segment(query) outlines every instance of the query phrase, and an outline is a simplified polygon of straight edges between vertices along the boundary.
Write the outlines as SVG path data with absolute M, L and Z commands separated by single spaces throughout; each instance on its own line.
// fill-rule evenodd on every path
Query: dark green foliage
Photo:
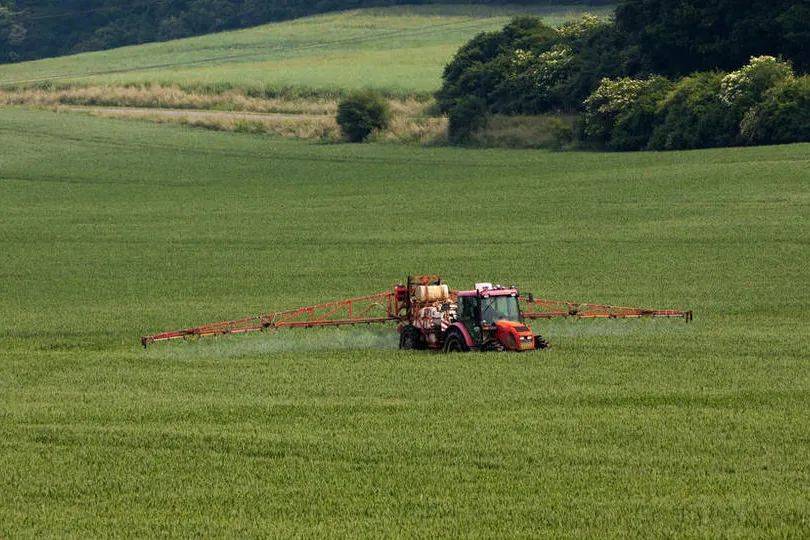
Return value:
M 456 102 L 453 108 L 449 111 L 448 136 L 451 142 L 456 143 L 462 143 L 467 142 L 474 133 L 482 128 L 486 125 L 487 117 L 487 105 L 484 99 L 476 96 L 460 97 Z
M 636 44 L 643 59 L 655 72 L 676 76 L 699 70 L 733 69 L 743 64 L 752 56 L 764 54 L 780 54 L 791 60 L 800 72 L 810 69 L 810 6 L 810 0 L 621 0 L 616 11 L 616 20 L 620 31 L 627 36 L 630 42 Z
M 564 26 L 559 32 L 534 17 L 522 17 L 516 19 L 501 31 L 481 34 L 462 47 L 444 71 L 442 88 L 436 93 L 441 109 L 448 113 L 455 105 L 456 100 L 463 96 L 474 96 L 485 100 L 489 112 L 500 114 L 538 114 L 554 111 L 575 111 L 603 77 L 624 75 L 636 63 L 621 46 L 622 40 L 610 22 L 589 18 Z
M 363 142 L 376 130 L 382 130 L 388 126 L 390 119 L 390 112 L 388 103 L 382 96 L 370 91 L 365 91 L 352 94 L 339 103 L 337 115 L 337 121 L 345 137 L 351 142 Z
M 746 142 L 754 144 L 778 144 L 810 141 L 810 76 L 805 76 L 782 83 L 769 91 L 761 103 L 750 110 L 742 124 L 742 133 Z
M 794 77 L 794 73 L 790 65 L 771 56 L 753 57 L 749 63 L 725 77 L 723 82 L 722 91 L 723 99 L 734 108 L 740 118 L 752 107 L 761 102 L 768 91 L 772 88 Z
M 646 72 L 639 64 L 637 51 L 632 47 L 627 46 L 625 37 L 616 30 L 614 25 L 606 21 L 580 36 L 570 37 L 565 40 L 573 50 L 575 54 L 569 77 L 559 85 L 558 94 L 562 97 L 559 105 L 563 108 L 571 110 L 578 109 L 582 103 L 599 84 L 604 77 L 614 78 Z
M 810 24 L 810 0 L 780 0 L 765 2 L 674 0 L 620 0 L 614 22 L 587 19 L 565 25 L 556 32 L 526 18 L 513 22 L 502 31 L 480 35 L 463 47 L 445 71 L 443 87 L 437 95 L 443 111 L 450 111 L 461 96 L 473 96 L 486 100 L 488 112 L 515 115 L 577 110 L 604 78 L 641 77 L 658 74 L 680 77 L 696 71 L 737 68 L 755 55 L 780 55 L 789 60 L 801 71 L 810 68 Z M 666 120 L 655 141 L 656 146 L 673 147 L 717 146 L 729 141 L 727 127 L 732 118 L 715 97 L 706 93 L 698 100 L 700 109 L 680 118 L 674 113 Z M 655 116 L 652 112 L 655 98 L 649 95 L 627 116 L 610 118 L 618 123 L 596 139 L 617 149 L 641 147 L 650 135 Z M 733 106 L 738 121 L 778 76 L 763 69 L 761 81 L 755 81 L 750 93 Z M 548 57 L 556 51 L 567 51 L 565 63 Z M 706 83 L 706 76 L 696 76 L 690 84 Z M 695 87 L 676 94 L 682 97 L 691 92 L 702 93 Z M 683 106 L 677 99 L 670 106 L 676 108 Z M 687 134 L 686 127 L 699 130 Z
M 4 1 L 0 0 L 0 62 L 9 61 L 13 61 L 19 58 L 19 54 L 15 50 L 24 40 L 26 35 L 26 31 L 24 26 L 18 23 L 14 14 L 16 10 L 15 2 L 11 1 Z
M 580 138 L 597 147 L 615 150 L 637 150 L 647 148 L 662 150 L 714 147 L 738 143 L 769 144 L 810 141 L 810 94 L 807 76 L 796 79 L 790 65 L 768 56 L 753 57 L 748 64 L 729 74 L 718 72 L 698 72 L 674 84 L 662 77 L 643 79 L 605 79 L 586 101 Z
M 652 135 L 649 147 L 656 150 L 674 150 L 728 146 L 735 142 L 738 126 L 737 119 L 731 107 L 720 99 L 720 84 L 724 74 L 717 72 L 703 72 L 684 78 L 676 84 L 674 88 L 661 103 L 659 111 L 662 121 L 655 129 Z
M 484 99 L 489 104 L 507 77 L 511 55 L 518 49 L 534 52 L 548 50 L 557 38 L 557 32 L 535 17 L 518 17 L 498 32 L 489 32 L 480 34 L 462 47 L 445 69 L 443 76 L 443 85 L 437 94 L 437 100 L 441 111 L 448 113 L 454 108 L 458 99 L 467 96 L 473 96 Z
M 583 131 L 584 139 L 594 145 L 613 150 L 640 150 L 646 148 L 660 118 L 659 103 L 663 101 L 673 87 L 673 83 L 664 77 L 654 77 L 646 80 L 623 79 L 616 81 L 604 81 L 593 95 L 586 101 L 585 124 Z
M 658 78 L 655 83 L 651 85 L 642 92 L 636 102 L 618 115 L 615 122 L 607 148 L 611 150 L 619 150 L 623 151 L 640 150 L 646 148 L 655 129 L 659 118 L 658 105 L 659 101 L 664 98 L 673 84 L 668 80 L 663 78 Z

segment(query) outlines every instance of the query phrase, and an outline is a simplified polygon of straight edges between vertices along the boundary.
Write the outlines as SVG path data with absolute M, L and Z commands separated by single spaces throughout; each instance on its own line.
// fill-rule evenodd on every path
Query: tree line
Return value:
M 465 2 L 454 0 L 171 0 L 0 0 L 0 62 L 12 62 L 116 47 L 125 45 L 167 40 L 250 26 L 335 10 L 410 4 L 457 3 L 545 5 L 550 4 L 608 4 L 612 0 L 470 0 Z
M 810 48 L 810 0 L 771 0 L 765 3 L 736 0 L 619 0 L 614 19 L 606 20 L 588 16 L 553 29 L 534 17 L 518 17 L 500 31 L 482 33 L 463 46 L 445 69 L 437 99 L 440 110 L 450 116 L 450 138 L 461 143 L 482 127 L 490 114 L 525 115 L 559 112 L 579 115 L 573 135 L 583 144 L 618 150 L 699 148 L 737 144 L 763 144 L 810 140 Z

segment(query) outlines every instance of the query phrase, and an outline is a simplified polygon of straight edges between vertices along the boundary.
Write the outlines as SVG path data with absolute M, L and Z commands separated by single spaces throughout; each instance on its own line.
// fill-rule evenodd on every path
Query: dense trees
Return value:
M 450 113 L 460 97 L 474 96 L 485 101 L 490 112 L 505 114 L 536 114 L 556 110 L 576 110 L 604 76 L 620 76 L 629 70 L 625 56 L 616 52 L 621 46 L 611 22 L 587 16 L 582 19 L 565 24 L 558 29 L 551 28 L 536 17 L 521 17 L 514 20 L 500 31 L 480 34 L 464 46 L 446 68 L 443 77 L 443 86 L 437 94 L 440 110 Z
M 387 5 L 440 3 L 436 0 L 132 0 L 0 0 L 0 62 L 30 59 L 160 40 L 164 40 L 242 27 L 333 10 Z M 458 3 L 505 4 L 509 3 L 536 4 L 569 3 L 606 4 L 612 0 L 470 0 L 464 1 L 454 0 Z
M 810 0 L 770 0 L 764 1 L 736 0 L 621 0 L 616 11 L 617 30 L 637 46 L 641 62 L 654 72 L 672 76 L 713 69 L 730 70 L 744 64 L 750 57 L 763 54 L 782 55 L 792 60 L 797 69 L 804 71 L 810 69 Z
M 19 56 L 16 51 L 25 40 L 26 34 L 26 28 L 16 20 L 15 13 L 15 3 L 12 1 L 6 1 L 0 0 L 0 61 L 16 60 Z
M 528 115 L 553 112 L 583 113 L 577 125 L 580 138 L 594 145 L 617 150 L 698 148 L 768 141 L 786 142 L 808 140 L 807 131 L 801 124 L 808 114 L 806 77 L 795 79 L 794 69 L 800 74 L 810 69 L 810 8 L 810 0 L 776 0 L 772 2 L 751 2 L 739 0 L 619 0 L 614 21 L 587 17 L 554 29 L 531 17 L 517 19 L 500 31 L 481 34 L 463 46 L 444 72 L 442 89 L 436 94 L 440 109 L 453 117 L 470 110 L 469 99 L 476 99 L 478 114 Z
M 796 77 L 790 65 L 773 57 L 762 56 L 753 58 L 741 69 L 728 73 L 715 71 L 697 72 L 673 82 L 660 76 L 647 79 L 604 79 L 584 104 L 582 139 L 598 146 L 616 150 L 669 150 L 716 147 L 740 144 L 762 144 L 810 141 L 810 76 Z

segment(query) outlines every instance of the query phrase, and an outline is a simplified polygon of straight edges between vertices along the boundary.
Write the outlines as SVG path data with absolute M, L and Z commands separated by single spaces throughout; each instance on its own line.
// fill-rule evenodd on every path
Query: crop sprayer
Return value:
M 524 351 L 544 349 L 549 343 L 526 324 L 527 320 L 562 318 L 589 319 L 650 318 L 681 318 L 690 323 L 693 317 L 692 311 L 658 310 L 540 299 L 530 294 L 522 295 L 516 287 L 479 283 L 471 290 L 451 290 L 438 275 L 408 277 L 406 284 L 398 284 L 391 291 L 229 321 L 218 322 L 197 327 L 145 336 L 140 339 L 144 347 L 160 341 L 264 331 L 287 328 L 311 328 L 382 323 L 397 324 L 400 349 L 419 350 L 440 350 L 446 352 L 487 351 Z

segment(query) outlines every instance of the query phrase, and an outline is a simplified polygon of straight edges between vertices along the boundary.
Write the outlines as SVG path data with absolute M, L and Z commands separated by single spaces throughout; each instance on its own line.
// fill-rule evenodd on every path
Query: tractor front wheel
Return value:
M 538 334 L 535 338 L 535 349 L 538 350 L 549 348 L 550 346 L 549 342 L 539 335 Z
M 444 343 L 443 350 L 446 353 L 455 353 L 468 352 L 469 348 L 459 332 L 455 331 L 450 333 L 446 338 Z

